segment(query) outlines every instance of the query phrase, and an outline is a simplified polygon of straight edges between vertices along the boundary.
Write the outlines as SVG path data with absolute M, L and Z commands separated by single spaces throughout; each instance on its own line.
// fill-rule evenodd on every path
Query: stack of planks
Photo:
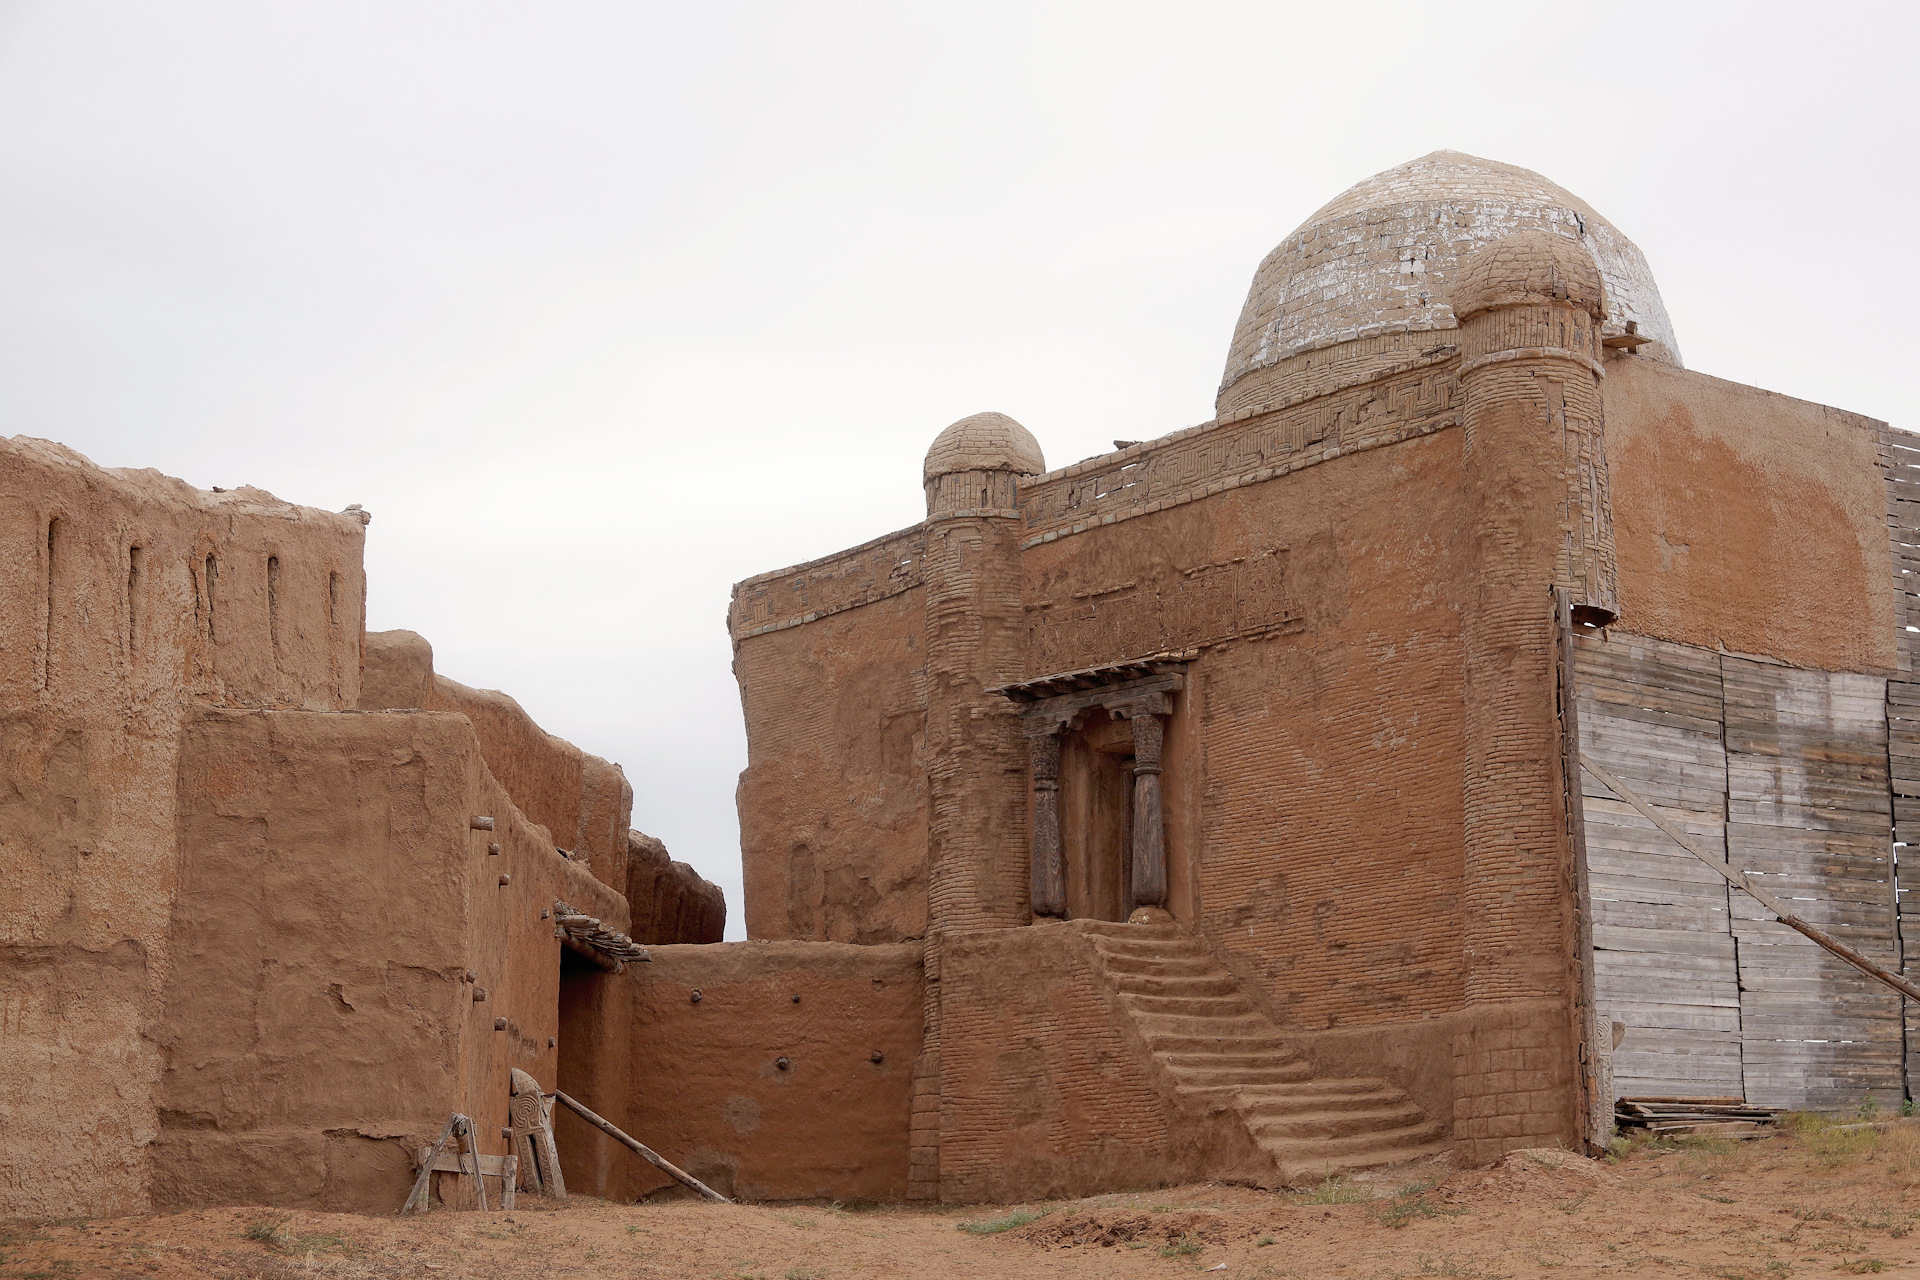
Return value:
M 649 961 L 651 957 L 643 946 L 636 943 L 626 934 L 606 928 L 600 919 L 576 912 L 564 902 L 555 900 L 553 907 L 555 922 L 554 935 L 566 945 L 612 973 L 622 972 L 626 962 Z
M 1616 1101 L 1615 1126 L 1624 1134 L 1642 1133 L 1659 1136 L 1704 1136 L 1749 1137 L 1758 1135 L 1775 1121 L 1779 1113 L 1775 1108 L 1749 1106 L 1742 1097 L 1622 1097 Z

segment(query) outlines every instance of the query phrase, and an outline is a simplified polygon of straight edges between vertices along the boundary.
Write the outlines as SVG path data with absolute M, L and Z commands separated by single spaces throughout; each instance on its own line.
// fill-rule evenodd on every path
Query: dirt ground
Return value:
M 111 1220 L 7 1223 L 0 1227 L 0 1278 L 7 1280 L 159 1280 L 412 1277 L 805 1280 L 912 1277 L 1168 1277 L 1219 1272 L 1228 1278 L 1573 1277 L 1591 1274 L 1705 1276 L 1736 1280 L 1840 1274 L 1920 1275 L 1920 1121 L 1851 1128 L 1816 1122 L 1755 1141 L 1699 1140 L 1631 1147 L 1602 1162 L 1551 1151 L 1514 1153 L 1485 1169 L 1411 1168 L 1288 1194 L 1210 1184 L 1019 1206 L 923 1207 L 815 1203 L 719 1205 L 679 1200 L 629 1205 L 577 1198 L 561 1204 L 524 1197 L 514 1212 L 439 1212 L 408 1218 L 226 1208 Z

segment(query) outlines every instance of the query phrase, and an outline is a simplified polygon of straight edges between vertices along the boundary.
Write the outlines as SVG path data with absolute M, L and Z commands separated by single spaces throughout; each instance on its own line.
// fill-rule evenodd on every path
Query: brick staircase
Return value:
M 1309 1063 L 1288 1048 L 1280 1031 L 1242 992 L 1238 981 L 1215 957 L 1207 945 L 1170 925 L 1077 922 L 1093 943 L 1096 972 L 1117 998 L 1177 1094 L 1208 1110 L 1225 1108 L 1237 1113 L 1257 1147 L 1271 1159 L 1281 1182 L 1299 1187 L 1339 1174 L 1437 1155 L 1450 1149 L 1445 1126 L 1431 1119 L 1399 1089 L 1380 1079 L 1315 1076 Z

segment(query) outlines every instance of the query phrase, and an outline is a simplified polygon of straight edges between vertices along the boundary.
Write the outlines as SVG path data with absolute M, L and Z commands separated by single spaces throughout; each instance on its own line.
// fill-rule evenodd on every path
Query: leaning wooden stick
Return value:
M 726 1198 L 660 1156 L 563 1092 L 556 1092 L 557 1099 L 582 1118 L 627 1147 L 673 1178 L 709 1199 L 723 1203 L 729 1203 Z
M 423 1213 L 428 1207 L 429 1190 L 434 1163 L 438 1159 L 457 1128 L 467 1118 L 459 1113 L 453 1113 L 423 1161 L 415 1183 L 406 1201 L 399 1212 L 403 1215 L 414 1209 L 417 1201 Z
M 1583 753 L 1580 761 L 1586 770 L 1688 852 L 1723 876 L 1728 882 L 1747 893 L 1777 917 L 1779 921 L 1858 970 L 1914 1000 L 1920 1000 L 1920 987 L 1870 960 L 1855 950 L 1806 922 L 1767 892 L 1756 886 L 1744 872 L 1699 847 L 1676 825 L 1661 815 L 1612 774 Z

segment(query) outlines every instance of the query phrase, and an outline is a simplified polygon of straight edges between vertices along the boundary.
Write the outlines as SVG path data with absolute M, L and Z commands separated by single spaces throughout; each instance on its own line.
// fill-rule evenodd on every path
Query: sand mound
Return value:
M 1511 1204 L 1577 1197 L 1619 1185 L 1620 1178 L 1603 1163 L 1562 1149 L 1537 1148 L 1510 1152 L 1487 1168 L 1462 1172 L 1451 1178 L 1432 1196 L 1437 1202 L 1454 1205 Z

